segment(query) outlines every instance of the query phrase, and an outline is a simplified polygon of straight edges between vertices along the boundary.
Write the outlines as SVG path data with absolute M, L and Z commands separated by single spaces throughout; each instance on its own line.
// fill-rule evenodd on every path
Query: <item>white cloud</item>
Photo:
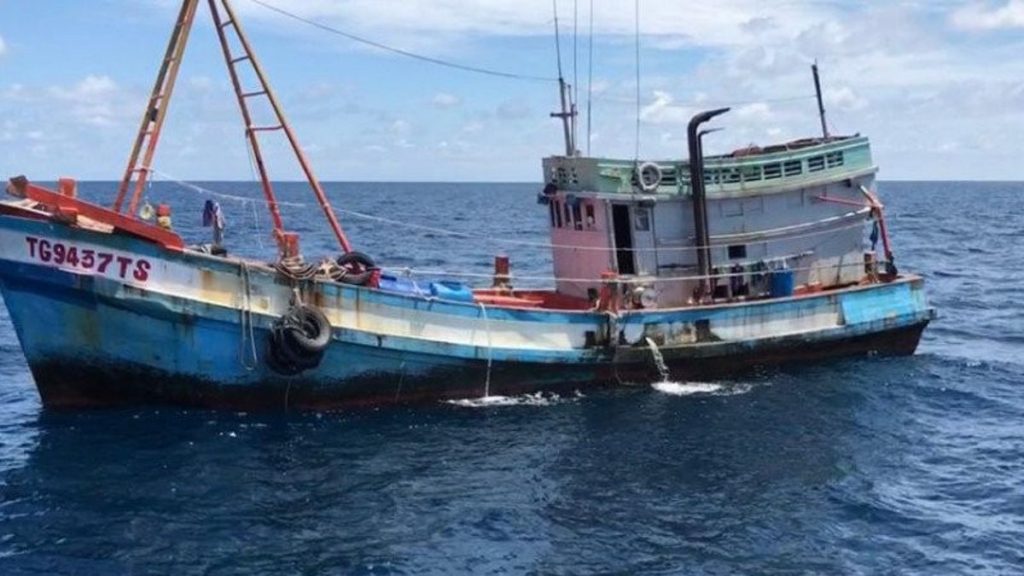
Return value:
M 849 111 L 857 111 L 865 109 L 869 104 L 867 100 L 856 92 L 849 86 L 841 86 L 833 88 L 828 88 L 823 91 L 823 98 L 827 106 Z
M 496 113 L 498 117 L 507 120 L 519 120 L 527 118 L 531 116 L 532 112 L 528 103 L 521 99 L 517 99 L 504 100 L 497 106 Z
M 268 4 L 302 17 L 349 31 L 380 34 L 387 30 L 404 43 L 423 41 L 415 35 L 444 36 L 475 34 L 514 36 L 543 36 L 551 34 L 552 6 L 549 0 L 414 0 L 266 0 Z M 774 37 L 791 36 L 835 9 L 826 5 L 787 2 L 767 9 L 761 0 L 719 0 L 712 6 L 696 6 L 676 0 L 644 0 L 640 25 L 643 34 L 649 35 L 650 46 L 672 49 L 693 45 L 726 46 Z M 632 36 L 634 29 L 634 10 L 632 2 L 595 2 L 595 34 Z M 237 9 L 257 18 L 296 22 L 254 3 L 240 3 Z M 565 1 L 559 4 L 561 21 L 568 26 L 571 21 L 571 6 Z M 580 8 L 581 18 L 585 17 L 586 8 Z
M 641 108 L 640 118 L 644 123 L 656 125 L 673 125 L 686 126 L 694 111 L 687 107 L 677 105 L 673 96 L 668 91 L 655 90 L 654 95 L 654 100 Z
M 955 11 L 950 18 L 954 27 L 966 30 L 986 30 L 1020 28 L 1024 28 L 1024 0 L 1008 0 L 1005 5 L 995 8 L 985 3 L 975 1 Z
M 105 97 L 117 90 L 117 85 L 115 81 L 108 76 L 98 76 L 90 75 L 69 89 L 55 88 L 57 94 L 68 99 L 97 98 Z
M 52 87 L 49 94 L 56 99 L 67 102 L 75 119 L 83 123 L 98 127 L 105 127 L 115 125 L 127 111 L 123 107 L 124 101 L 118 98 L 120 91 L 115 81 L 108 76 L 100 76 L 90 75 L 71 87 Z
M 741 106 L 734 111 L 735 115 L 740 119 L 744 121 L 757 121 L 762 122 L 771 119 L 773 115 L 770 107 L 765 102 L 756 102 Z
M 456 107 L 461 104 L 461 100 L 459 97 L 452 94 L 442 92 L 438 92 L 433 97 L 431 101 L 433 106 L 440 109 L 450 109 Z
M 0 57 L 4 56 L 6 54 L 7 50 L 6 44 L 2 36 L 0 36 Z

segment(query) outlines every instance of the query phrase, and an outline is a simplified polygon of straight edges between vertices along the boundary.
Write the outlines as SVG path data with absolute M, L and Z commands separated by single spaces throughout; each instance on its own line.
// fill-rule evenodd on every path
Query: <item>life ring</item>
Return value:
M 338 281 L 349 284 L 361 286 L 366 285 L 378 270 L 374 260 L 369 256 L 361 252 L 355 251 L 351 251 L 339 256 L 336 261 L 337 266 L 341 269 L 336 278 Z
M 657 164 L 648 161 L 641 164 L 636 169 L 637 183 L 641 191 L 649 193 L 654 192 L 659 188 L 663 175 L 661 169 Z

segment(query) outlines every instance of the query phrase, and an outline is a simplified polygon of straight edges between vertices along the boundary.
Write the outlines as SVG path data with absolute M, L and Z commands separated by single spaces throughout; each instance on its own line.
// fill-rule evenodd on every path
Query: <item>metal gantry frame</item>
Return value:
M 258 137 L 261 132 L 283 131 L 308 182 L 316 197 L 343 252 L 348 253 L 352 248 L 330 204 L 322 187 L 290 126 L 229 0 L 208 0 L 208 4 L 245 126 L 245 135 L 252 152 L 267 205 L 272 217 L 275 237 L 284 253 L 286 233 Z M 128 215 L 133 218 L 152 171 L 152 163 L 197 9 L 200 0 L 184 0 L 135 142 L 114 206 L 114 211 L 121 213 L 128 190 L 133 190 L 127 209 Z M 258 126 L 254 124 L 249 100 L 265 97 L 274 113 L 276 124 Z M 243 64 L 250 65 L 260 86 L 254 90 L 248 90 L 243 86 L 238 67 Z M 235 56 L 228 35 L 231 29 L 243 53 Z

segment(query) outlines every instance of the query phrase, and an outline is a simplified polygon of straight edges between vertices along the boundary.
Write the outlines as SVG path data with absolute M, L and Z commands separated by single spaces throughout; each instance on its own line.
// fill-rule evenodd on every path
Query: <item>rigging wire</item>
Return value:
M 365 45 L 414 59 L 450 68 L 497 77 L 520 80 L 544 82 L 553 82 L 558 80 L 554 78 L 516 73 L 469 65 L 420 54 L 388 45 L 341 30 L 323 23 L 300 16 L 263 0 L 248 0 L 264 8 L 294 20 Z
M 573 141 L 575 147 L 578 141 L 577 119 L 576 112 L 576 105 L 578 101 L 578 0 L 573 0 L 573 74 L 572 101 L 570 104 L 570 112 L 572 113 Z
M 589 1 L 589 29 L 588 52 L 588 75 L 587 98 L 587 131 L 587 155 L 590 156 L 591 152 L 591 130 L 592 108 L 593 76 L 593 0 Z
M 635 12 L 635 70 L 636 76 L 635 87 L 636 113 L 635 146 L 635 161 L 639 162 L 640 150 L 641 114 L 641 92 L 640 81 L 641 77 L 640 66 L 640 0 L 634 0 Z
M 549 249 L 571 249 L 583 251 L 608 251 L 609 247 L 586 246 L 532 241 L 453 231 L 446 228 L 433 227 L 400 220 L 391 219 L 346 209 L 335 209 L 340 213 L 363 220 L 426 233 L 465 239 L 481 240 L 497 244 Z M 758 239 L 757 242 L 765 242 L 786 241 L 835 233 L 865 224 L 862 220 L 840 226 L 832 226 L 821 229 L 816 229 L 849 219 L 869 215 L 871 208 L 865 207 L 844 214 L 813 222 L 764 231 L 746 232 L 735 234 L 713 236 L 712 238 L 721 242 L 709 244 L 713 248 L 720 248 L 735 243 L 739 237 L 759 234 L 781 236 L 777 239 L 773 238 Z M 217 192 L 189 182 L 181 180 L 153 168 L 153 172 L 167 180 L 192 191 L 241 203 L 266 204 L 267 200 Z M 698 246 L 672 246 L 668 247 L 636 248 L 624 249 L 633 252 L 682 252 L 698 250 Z M 312 204 L 295 202 L 277 201 L 278 206 L 305 208 L 315 206 Z
M 689 102 L 672 102 L 671 105 L 686 106 L 699 106 L 708 108 L 719 107 L 735 107 L 754 104 L 765 104 L 786 103 L 816 99 L 815 94 L 805 95 L 783 96 L 768 98 L 762 98 L 746 100 L 736 100 Z M 594 101 L 633 106 L 635 102 L 635 98 L 619 97 L 607 94 L 594 97 Z
M 559 23 L 558 19 L 557 0 L 552 0 L 554 23 L 557 69 L 559 82 L 563 77 L 563 73 L 561 56 Z

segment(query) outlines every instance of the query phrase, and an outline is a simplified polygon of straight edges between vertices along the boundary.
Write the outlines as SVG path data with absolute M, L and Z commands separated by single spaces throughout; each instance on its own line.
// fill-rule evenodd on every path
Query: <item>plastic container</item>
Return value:
M 776 270 L 771 273 L 771 296 L 775 298 L 792 296 L 794 292 L 795 275 L 793 270 L 783 268 L 783 269 Z
M 386 274 L 381 274 L 379 279 L 378 288 L 385 291 L 407 294 L 418 295 L 423 295 L 424 291 L 418 286 L 416 282 L 410 279 Z
M 467 286 L 459 282 L 447 281 L 431 282 L 429 286 L 431 296 L 445 300 L 461 302 L 474 302 L 474 298 L 472 290 Z

